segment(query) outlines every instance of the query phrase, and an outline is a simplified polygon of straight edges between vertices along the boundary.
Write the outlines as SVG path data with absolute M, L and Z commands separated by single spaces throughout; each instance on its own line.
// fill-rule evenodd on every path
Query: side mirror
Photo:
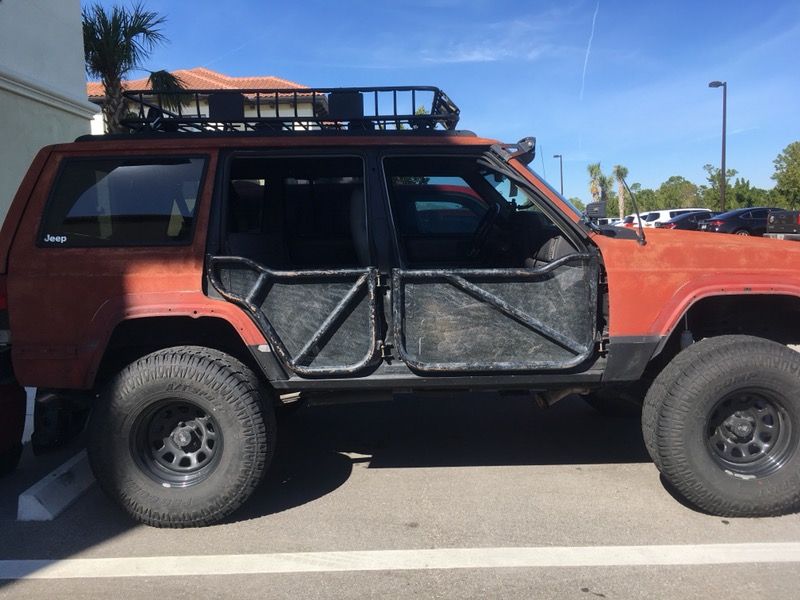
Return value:
M 585 212 L 588 218 L 593 219 L 600 219 L 606 217 L 606 208 L 607 204 L 604 200 L 600 202 L 596 202 L 590 203 L 586 205 Z

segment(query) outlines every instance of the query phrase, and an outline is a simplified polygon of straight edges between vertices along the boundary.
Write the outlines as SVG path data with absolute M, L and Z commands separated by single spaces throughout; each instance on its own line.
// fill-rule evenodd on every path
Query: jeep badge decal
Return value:
M 55 236 L 50 234 L 46 234 L 44 238 L 44 242 L 49 243 L 55 243 L 64 244 L 68 239 L 66 235 Z

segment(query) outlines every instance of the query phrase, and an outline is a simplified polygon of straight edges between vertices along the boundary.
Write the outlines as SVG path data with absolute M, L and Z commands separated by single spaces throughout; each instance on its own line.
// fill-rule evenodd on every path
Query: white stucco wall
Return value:
M 13 196 L 33 157 L 42 146 L 71 140 L 78 136 L 89 132 L 89 123 L 96 109 L 86 101 L 81 24 L 80 0 L 1 0 L 0 5 L 0 218 L 4 217 Z

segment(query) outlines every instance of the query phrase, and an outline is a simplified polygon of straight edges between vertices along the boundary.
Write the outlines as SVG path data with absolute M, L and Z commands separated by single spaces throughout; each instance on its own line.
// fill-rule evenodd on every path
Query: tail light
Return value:
M 632 223 L 626 223 L 625 222 L 624 227 L 629 228 L 633 228 L 634 226 L 634 224 Z
M 720 220 L 711 220 L 713 221 L 709 221 L 709 225 L 714 227 L 718 227 L 723 225 L 724 223 L 724 221 Z
M 665 222 L 667 223 L 662 223 L 660 224 L 660 228 L 667 229 L 675 229 L 677 224 L 673 223 Z

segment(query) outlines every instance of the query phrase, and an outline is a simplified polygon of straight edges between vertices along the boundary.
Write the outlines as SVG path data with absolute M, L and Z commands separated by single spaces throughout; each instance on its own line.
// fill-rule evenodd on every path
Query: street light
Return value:
M 552 156 L 554 157 L 552 158 L 558 158 L 560 163 L 560 192 L 563 197 L 564 192 L 563 187 L 563 156 L 560 154 L 556 154 Z
M 722 148 L 721 161 L 720 184 L 720 192 L 721 196 L 720 205 L 720 210 L 725 211 L 725 205 L 726 171 L 726 108 L 727 82 L 713 81 L 707 85 L 711 88 L 723 87 L 722 121 Z

